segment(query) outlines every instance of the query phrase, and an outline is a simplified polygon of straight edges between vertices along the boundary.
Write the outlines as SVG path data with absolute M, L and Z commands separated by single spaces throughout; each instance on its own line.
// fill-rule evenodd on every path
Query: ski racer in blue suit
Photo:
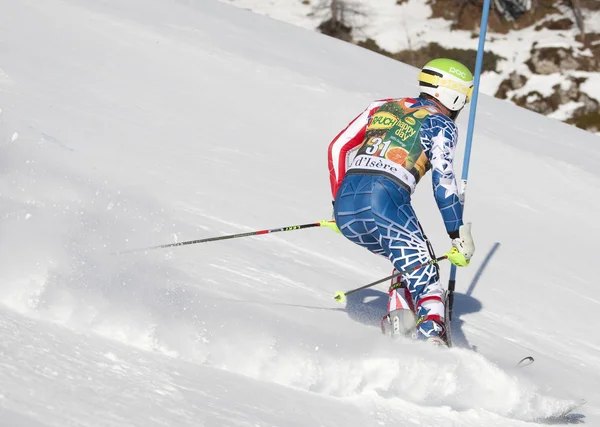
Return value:
M 453 166 L 453 160 L 459 132 L 454 121 L 470 98 L 473 86 L 473 78 L 469 69 L 457 61 L 441 58 L 428 62 L 419 74 L 420 95 L 416 98 L 387 99 L 374 102 L 339 134 L 329 145 L 329 166 L 336 224 L 343 235 L 353 242 L 373 252 L 387 257 L 399 272 L 428 262 L 436 257 L 421 227 L 411 204 L 411 196 L 420 180 L 428 170 L 432 170 L 433 192 L 453 248 L 447 253 L 450 261 L 458 266 L 467 266 L 475 250 L 469 224 L 463 224 L 463 207 L 458 192 Z M 445 317 L 445 292 L 440 282 L 437 264 L 432 264 L 407 274 L 392 283 L 388 308 L 388 329 L 392 335 L 406 334 L 410 330 L 401 326 L 412 318 L 413 333 L 419 339 L 427 340 L 439 345 L 447 345 Z

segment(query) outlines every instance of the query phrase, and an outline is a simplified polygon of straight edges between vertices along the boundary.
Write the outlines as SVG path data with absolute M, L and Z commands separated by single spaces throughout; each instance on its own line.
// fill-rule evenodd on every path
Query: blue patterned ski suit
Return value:
M 457 128 L 452 120 L 440 112 L 434 103 L 423 98 L 405 98 L 376 101 L 335 138 L 329 146 L 329 162 L 336 223 L 344 236 L 353 242 L 373 252 L 387 257 L 399 272 L 431 260 L 435 256 L 411 205 L 411 195 L 421 177 L 431 168 L 434 195 L 448 233 L 457 231 L 462 224 L 462 205 L 459 199 L 453 168 L 453 160 L 457 139 Z M 402 278 L 408 290 L 408 307 L 402 307 L 403 297 L 395 292 L 390 294 L 390 310 L 410 307 L 417 316 L 417 336 L 422 339 L 435 335 L 444 336 L 444 290 L 439 280 L 438 267 L 433 264 L 406 275 Z

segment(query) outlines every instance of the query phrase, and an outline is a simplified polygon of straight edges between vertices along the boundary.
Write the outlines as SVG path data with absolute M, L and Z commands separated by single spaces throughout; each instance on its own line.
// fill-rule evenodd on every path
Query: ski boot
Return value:
M 410 309 L 398 309 L 391 312 L 383 317 L 381 325 L 382 333 L 392 338 L 405 337 L 416 339 L 417 337 L 416 323 L 417 317 Z
M 423 317 L 416 322 L 417 334 L 417 338 L 425 341 L 433 345 L 440 347 L 448 348 L 449 346 L 446 333 L 446 328 L 444 324 L 434 319 Z

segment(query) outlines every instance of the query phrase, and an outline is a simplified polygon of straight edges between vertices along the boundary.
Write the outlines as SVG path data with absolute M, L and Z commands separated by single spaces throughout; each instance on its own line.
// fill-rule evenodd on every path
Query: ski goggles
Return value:
M 418 79 L 421 82 L 426 83 L 432 87 L 436 88 L 439 87 L 445 87 L 460 93 L 466 96 L 466 103 L 470 102 L 474 86 L 468 86 L 454 80 L 447 79 L 421 71 L 419 74 Z

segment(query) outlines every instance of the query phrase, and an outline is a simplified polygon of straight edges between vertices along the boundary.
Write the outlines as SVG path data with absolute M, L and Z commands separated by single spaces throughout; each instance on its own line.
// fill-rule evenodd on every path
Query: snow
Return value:
M 600 13 L 599 9 L 594 11 L 588 11 L 583 18 L 584 18 L 584 24 L 586 32 L 600 32 Z
M 423 40 L 430 40 L 432 36 L 440 31 L 449 31 L 450 23 L 441 19 L 428 19 L 431 15 L 431 8 L 423 2 L 409 1 L 398 6 L 395 0 L 381 1 L 370 3 L 371 11 L 368 24 L 359 30 L 359 34 L 364 33 L 365 38 L 373 38 L 383 49 L 393 52 L 422 46 L 428 43 Z
M 570 112 L 585 105 L 581 102 L 572 101 L 565 104 L 560 105 L 558 109 L 552 113 L 547 116 L 553 118 L 560 120 L 565 120 L 570 118 Z
M 0 260 L 0 424 L 25 426 L 148 426 L 171 425 L 307 426 L 513 426 L 528 425 L 584 397 L 588 402 L 570 420 L 599 421 L 599 344 L 593 315 L 600 304 L 594 270 L 598 201 L 592 197 L 600 183 L 600 148 L 597 137 L 486 96 L 480 96 L 466 209 L 478 249 L 471 266 L 459 271 L 453 328 L 458 347 L 445 351 L 416 342 L 389 342 L 377 329 L 386 304 L 386 285 L 355 294 L 344 307 L 333 302 L 333 292 L 356 287 L 390 274 L 389 263 L 355 246 L 330 230 L 313 229 L 120 255 L 117 251 L 316 221 L 331 216 L 326 150 L 329 140 L 374 99 L 414 94 L 417 70 L 354 46 L 217 2 L 74 0 L 44 2 L 0 0 L 0 25 L 10 37 L 1 39 L 0 122 Z M 445 251 L 450 243 L 426 181 L 414 196 L 414 205 L 436 250 Z M 518 370 L 514 363 L 528 354 L 536 358 L 534 365 Z M 467 113 L 459 117 L 463 151 Z M 441 277 L 446 283 L 449 267 L 444 264 Z
M 591 97 L 595 99 L 600 99 L 600 75 L 597 73 L 582 73 L 582 75 L 577 75 L 580 77 L 584 77 L 588 79 L 581 84 L 581 90 L 586 93 Z
M 565 84 L 568 84 L 560 73 L 555 73 L 546 75 L 531 74 L 526 85 L 519 89 L 510 92 L 510 93 L 519 96 L 527 95 L 533 88 L 544 97 L 547 97 L 552 95 L 554 91 L 554 87 L 558 85 L 564 88 Z

